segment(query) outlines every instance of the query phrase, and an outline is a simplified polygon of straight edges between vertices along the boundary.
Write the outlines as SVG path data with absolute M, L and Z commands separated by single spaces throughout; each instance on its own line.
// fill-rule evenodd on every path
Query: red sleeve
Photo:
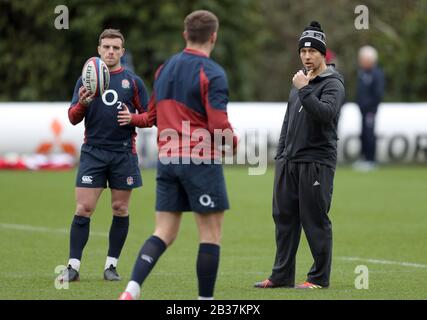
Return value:
M 208 129 L 211 133 L 215 134 L 215 129 L 222 131 L 223 139 L 223 145 L 230 145 L 233 149 L 237 147 L 238 139 L 228 119 L 227 112 L 218 110 L 207 104 L 206 109 L 208 117 Z M 231 138 L 232 140 L 232 146 L 231 143 Z
M 71 124 L 75 125 L 79 123 L 84 119 L 86 111 L 86 107 L 77 102 L 76 104 L 72 105 L 71 106 L 68 110 L 68 117 Z
M 147 127 L 151 127 L 154 125 L 156 125 L 157 119 L 156 105 L 156 101 L 155 94 L 153 93 L 150 99 L 148 106 L 148 111 L 140 114 L 132 114 L 131 119 L 130 125 L 137 127 L 143 128 Z

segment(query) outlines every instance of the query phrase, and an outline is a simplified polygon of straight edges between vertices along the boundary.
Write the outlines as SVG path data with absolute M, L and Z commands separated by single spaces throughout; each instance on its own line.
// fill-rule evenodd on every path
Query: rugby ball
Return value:
M 98 57 L 92 57 L 86 61 L 83 67 L 82 74 L 82 78 L 83 86 L 89 91 L 96 96 L 101 96 L 107 90 L 109 86 L 110 78 L 109 70 L 106 64 Z

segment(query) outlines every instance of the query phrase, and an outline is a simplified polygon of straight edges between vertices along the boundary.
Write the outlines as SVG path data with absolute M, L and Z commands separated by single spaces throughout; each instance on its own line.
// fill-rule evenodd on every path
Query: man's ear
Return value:
M 100 51 L 101 47 L 99 46 L 98 45 L 97 50 L 99 55 L 101 56 L 101 52 Z
M 183 33 L 183 37 L 185 41 L 188 41 L 188 34 L 186 30 L 184 30 Z
M 211 36 L 211 43 L 214 44 L 215 44 L 215 43 L 217 39 L 217 32 L 214 32 Z

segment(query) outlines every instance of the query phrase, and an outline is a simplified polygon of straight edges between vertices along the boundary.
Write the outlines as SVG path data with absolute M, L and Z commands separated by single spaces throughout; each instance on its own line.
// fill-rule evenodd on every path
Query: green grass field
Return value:
M 291 289 L 260 290 L 252 287 L 254 282 L 265 279 L 271 270 L 275 251 L 274 226 L 271 216 L 271 200 L 273 173 L 271 169 L 264 176 L 248 176 L 246 168 L 226 168 L 225 172 L 232 209 L 226 213 L 219 274 L 216 289 L 216 299 L 427 299 L 426 281 L 427 277 L 427 167 L 386 167 L 371 173 L 360 173 L 342 167 L 337 169 L 332 209 L 330 213 L 334 232 L 334 253 L 331 286 L 328 290 L 302 291 Z M 71 283 L 68 290 L 57 290 L 54 285 L 55 267 L 68 261 L 68 231 L 74 212 L 74 172 L 0 172 L 0 195 L 2 205 L 0 209 L 0 299 L 116 299 L 127 283 L 137 253 L 142 243 L 152 233 L 154 224 L 155 174 L 153 170 L 143 171 L 144 187 L 134 191 L 130 209 L 131 227 L 118 267 L 124 280 L 118 283 L 106 283 L 102 277 L 108 243 L 108 232 L 111 220 L 109 190 L 104 191 L 91 222 L 91 235 L 83 256 L 79 283 Z M 184 217 L 179 237 L 172 247 L 162 256 L 143 288 L 142 299 L 197 299 L 195 263 L 198 246 L 196 228 L 192 214 L 187 213 Z M 297 282 L 303 281 L 313 260 L 303 235 L 297 258 Z M 354 282 L 357 276 L 354 269 L 359 265 L 366 265 L 369 270 L 369 289 L 356 290 Z

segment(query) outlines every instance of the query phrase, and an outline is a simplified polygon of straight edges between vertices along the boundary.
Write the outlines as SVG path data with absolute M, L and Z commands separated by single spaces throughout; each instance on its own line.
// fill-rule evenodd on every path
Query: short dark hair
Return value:
M 99 45 L 101 45 L 101 40 L 105 38 L 120 38 L 122 41 L 122 47 L 124 47 L 124 37 L 120 30 L 116 29 L 105 29 L 101 34 L 99 37 Z
M 206 10 L 197 10 L 188 15 L 185 19 L 184 24 L 185 31 L 187 32 L 188 38 L 190 42 L 202 44 L 207 42 L 212 34 L 218 30 L 219 24 L 218 18 L 211 12 Z

